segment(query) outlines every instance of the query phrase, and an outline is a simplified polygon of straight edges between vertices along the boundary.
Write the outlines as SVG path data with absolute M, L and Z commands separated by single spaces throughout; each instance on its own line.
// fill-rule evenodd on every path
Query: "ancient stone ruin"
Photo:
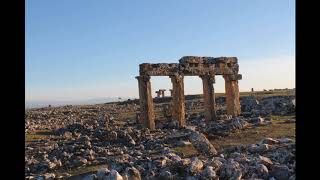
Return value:
M 154 92 L 157 94 L 157 98 L 160 98 L 161 95 L 162 98 L 165 97 L 165 95 L 164 91 L 166 91 L 166 89 L 159 89 L 159 90 Z
M 237 57 L 220 57 L 216 58 L 212 57 L 184 56 L 179 61 L 179 63 L 155 63 L 157 64 L 144 63 L 139 65 L 139 71 L 140 75 L 136 77 L 138 79 L 140 107 L 140 113 L 139 122 L 151 130 L 155 130 L 155 116 L 153 106 L 153 101 L 151 91 L 151 87 L 150 76 L 168 76 L 171 78 L 172 86 L 172 116 L 174 120 L 178 121 L 179 127 L 185 127 L 185 107 L 184 84 L 184 76 L 198 76 L 202 79 L 203 85 L 203 91 L 205 107 L 205 118 L 207 123 L 216 120 L 215 101 L 213 82 L 215 84 L 215 75 L 222 75 L 225 80 L 225 86 L 227 106 L 227 114 L 234 116 L 238 116 L 240 113 L 240 106 L 239 93 L 238 80 L 241 80 L 242 75 L 238 74 L 239 68 Z

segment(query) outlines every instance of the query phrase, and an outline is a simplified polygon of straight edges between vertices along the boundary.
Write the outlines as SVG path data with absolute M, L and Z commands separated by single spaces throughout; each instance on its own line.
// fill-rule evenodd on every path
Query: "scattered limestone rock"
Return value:
M 202 170 L 203 166 L 203 162 L 196 157 L 192 159 L 191 158 L 191 163 L 189 167 L 188 166 L 188 171 L 192 174 L 194 174 L 198 173 Z
M 128 167 L 126 170 L 127 179 L 130 180 L 141 180 L 141 176 L 139 170 L 135 169 L 137 168 L 132 167 Z
M 97 175 L 97 180 L 103 180 L 104 177 L 108 175 L 107 174 L 111 173 L 110 172 L 108 168 L 102 168 L 98 170 Z
M 275 165 L 272 167 L 271 174 L 274 177 L 278 180 L 285 180 L 289 178 L 289 168 L 285 165 Z
M 214 179 L 218 179 L 218 178 L 215 171 L 214 172 L 214 168 L 212 166 L 208 166 L 202 171 L 201 175 L 203 180 L 204 179 L 208 179 L 209 180 Z
M 256 172 L 258 175 L 258 177 L 265 179 L 269 176 L 269 172 L 267 167 L 266 166 L 262 164 L 258 164 L 256 167 Z
M 267 144 L 272 145 L 280 143 L 279 142 L 279 141 L 272 138 L 266 138 L 262 140 L 262 142 L 261 140 L 259 144 Z
M 190 130 L 191 134 L 190 133 L 189 139 L 195 148 L 200 152 L 207 155 L 216 155 L 217 153 L 216 149 L 214 147 L 207 138 L 203 134 L 196 131 Z

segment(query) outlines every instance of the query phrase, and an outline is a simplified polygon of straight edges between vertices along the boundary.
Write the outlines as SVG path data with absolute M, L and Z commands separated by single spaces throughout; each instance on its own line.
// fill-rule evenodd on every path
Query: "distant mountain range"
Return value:
M 31 108 L 35 108 L 48 107 L 50 104 L 53 108 L 55 106 L 74 105 L 80 105 L 99 104 L 111 102 L 124 101 L 129 99 L 133 99 L 135 98 L 125 97 L 103 97 L 101 98 L 96 98 L 84 100 L 76 100 L 62 101 L 56 100 L 52 101 L 48 100 L 26 100 L 25 103 L 25 108 L 27 109 Z

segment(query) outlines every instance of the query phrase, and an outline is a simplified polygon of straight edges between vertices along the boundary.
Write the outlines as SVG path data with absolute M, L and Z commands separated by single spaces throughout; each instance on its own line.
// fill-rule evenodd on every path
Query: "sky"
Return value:
M 78 100 L 105 97 L 129 97 L 138 98 L 138 84 L 135 78 L 139 73 L 139 63 L 177 63 L 182 56 L 210 56 L 214 57 L 227 56 L 238 56 L 239 70 L 243 78 L 239 82 L 240 91 L 258 90 L 280 88 L 295 88 L 295 1 L 291 0 L 222 0 L 97 0 L 93 1 L 83 0 L 27 0 L 26 4 L 25 27 L 25 43 L 25 89 L 26 101 L 44 100 L 48 101 L 59 100 Z M 197 94 L 202 93 L 202 83 L 200 77 L 185 77 L 185 94 Z M 151 77 L 152 91 L 159 89 L 167 89 L 167 96 L 172 85 L 169 77 Z M 216 92 L 224 92 L 224 79 L 218 76 L 214 85 Z

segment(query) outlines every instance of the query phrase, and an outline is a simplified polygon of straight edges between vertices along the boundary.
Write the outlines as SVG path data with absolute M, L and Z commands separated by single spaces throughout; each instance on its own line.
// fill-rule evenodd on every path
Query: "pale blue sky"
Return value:
M 75 100 L 99 97 L 138 97 L 138 88 L 137 81 L 134 77 L 138 74 L 138 64 L 146 62 L 154 63 L 167 62 L 177 62 L 180 57 L 188 55 L 209 56 L 237 56 L 239 60 L 240 71 L 243 75 L 243 80 L 239 81 L 240 90 L 248 92 L 251 88 L 260 89 L 295 87 L 295 2 L 291 0 L 166 0 L 97 0 L 93 1 L 85 0 L 27 0 L 26 5 L 26 56 L 26 100 Z M 202 93 L 201 80 L 197 77 L 186 77 L 185 82 L 185 94 Z M 152 91 L 162 88 L 171 89 L 170 79 L 166 77 L 152 77 Z M 215 87 L 217 92 L 224 92 L 224 80 L 218 77 Z

